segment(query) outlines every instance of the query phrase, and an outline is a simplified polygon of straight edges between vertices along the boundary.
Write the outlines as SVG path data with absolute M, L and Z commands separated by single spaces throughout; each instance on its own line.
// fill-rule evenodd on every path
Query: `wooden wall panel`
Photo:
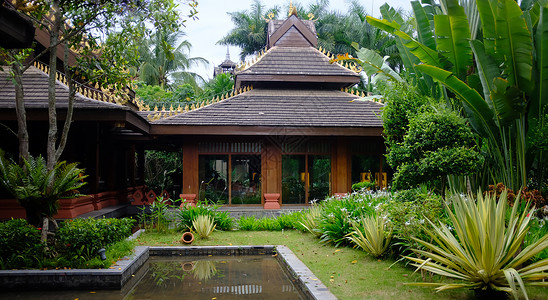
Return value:
M 282 156 L 281 149 L 276 145 L 266 141 L 264 144 L 264 148 L 262 156 L 262 169 L 263 193 L 277 193 L 281 194 L 281 187 L 282 175 L 281 170 L 282 166 L 281 160 Z
M 332 158 L 332 192 L 333 194 L 350 192 L 351 188 L 351 166 L 350 168 L 351 160 L 347 140 L 342 138 L 338 138 L 336 143 L 333 147 Z
M 182 146 L 183 156 L 183 171 L 182 194 L 194 194 L 198 195 L 199 189 L 199 184 L 198 153 L 198 143 L 187 143 Z

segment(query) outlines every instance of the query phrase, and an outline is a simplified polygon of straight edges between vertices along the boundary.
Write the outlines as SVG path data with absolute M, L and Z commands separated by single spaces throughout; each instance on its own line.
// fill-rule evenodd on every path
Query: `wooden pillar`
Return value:
M 263 202 L 265 206 L 265 209 L 278 209 L 280 208 L 282 188 L 282 153 L 280 147 L 268 141 L 265 141 L 262 156 L 262 182 Z
M 145 153 L 144 147 L 141 144 L 137 149 L 137 175 L 138 179 L 137 184 L 140 185 L 144 185 L 145 181 Z
M 89 177 L 88 177 L 87 181 L 90 187 L 90 193 L 94 194 L 99 192 L 100 169 L 101 168 L 100 157 L 101 146 L 100 135 L 100 131 L 99 124 L 97 124 L 95 132 L 92 138 L 92 147 L 90 147 L 91 151 L 89 152 L 90 158 L 90 164 L 92 167 L 88 172 Z
M 132 187 L 136 186 L 136 157 L 135 152 L 136 154 L 136 149 L 135 144 L 131 143 L 129 147 L 128 160 L 127 162 L 128 168 L 129 185 Z
M 182 194 L 193 194 L 198 195 L 199 189 L 199 181 L 198 148 L 198 144 L 194 142 L 186 143 L 182 146 L 183 157 L 183 165 L 182 188 Z
M 349 154 L 348 143 L 346 139 L 342 138 L 338 138 L 336 143 L 333 147 L 332 154 L 332 191 L 333 195 L 339 195 L 344 194 L 350 192 L 351 188 L 351 159 Z

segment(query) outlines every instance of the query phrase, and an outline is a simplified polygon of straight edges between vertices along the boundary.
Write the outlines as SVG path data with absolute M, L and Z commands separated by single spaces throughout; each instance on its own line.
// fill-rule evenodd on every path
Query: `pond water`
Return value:
M 275 258 L 263 255 L 256 256 L 220 256 L 198 257 L 150 257 L 148 261 L 140 270 L 134 280 L 127 283 L 122 290 L 107 291 L 103 290 L 91 291 L 45 291 L 0 293 L 0 299 L 55 299 L 72 300 L 99 299 L 103 300 L 120 299 L 209 299 L 226 300 L 233 299 L 274 299 L 278 300 L 293 299 L 305 299 L 293 281 Z

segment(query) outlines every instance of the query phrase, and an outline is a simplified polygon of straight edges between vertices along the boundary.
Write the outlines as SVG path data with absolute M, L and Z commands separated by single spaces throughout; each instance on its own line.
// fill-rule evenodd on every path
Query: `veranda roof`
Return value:
M 152 122 L 153 127 L 200 126 L 278 127 L 299 128 L 341 128 L 354 129 L 373 128 L 382 130 L 382 121 L 380 117 L 380 110 L 384 104 L 371 101 L 354 101 L 359 97 L 345 92 L 334 90 L 295 90 L 273 89 L 254 89 L 219 102 L 188 112 Z

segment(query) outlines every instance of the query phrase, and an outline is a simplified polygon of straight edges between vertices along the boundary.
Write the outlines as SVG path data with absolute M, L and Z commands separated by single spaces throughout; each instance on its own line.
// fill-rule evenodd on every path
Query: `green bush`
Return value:
M 364 189 L 371 189 L 375 187 L 375 182 L 357 182 L 359 183 L 352 184 L 352 191 L 356 192 L 360 191 Z
M 418 248 L 419 244 L 412 239 L 417 238 L 425 240 L 431 240 L 428 231 L 432 230 L 431 224 L 425 220 L 427 219 L 438 225 L 440 220 L 445 224 L 449 224 L 449 221 L 445 215 L 441 196 L 429 193 L 426 190 L 416 189 L 404 190 L 395 193 L 391 200 L 379 206 L 381 215 L 387 215 L 392 224 L 395 244 L 401 246 L 401 249 L 391 248 L 398 254 L 405 252 L 411 247 Z
M 259 230 L 259 223 L 255 216 L 251 216 L 247 217 L 242 215 L 238 221 L 238 226 L 240 230 L 247 231 L 255 231 Z
M 259 226 L 259 230 L 268 231 L 280 231 L 283 229 L 281 224 L 280 223 L 278 218 L 270 218 L 266 217 L 258 220 Z
M 548 225 L 546 219 L 532 218 L 530 222 L 530 229 L 526 236 L 525 235 L 524 243 L 523 247 L 525 248 L 533 244 L 539 240 L 539 239 L 548 234 Z M 544 259 L 548 259 L 548 247 L 533 257 L 531 260 L 533 262 L 539 261 Z
M 299 223 L 301 219 L 301 211 L 296 211 L 294 212 L 288 213 L 284 213 L 280 214 L 277 218 L 278 223 L 279 222 L 281 229 L 298 229 L 299 227 Z
M 1 269 L 25 268 L 39 267 L 39 262 L 43 257 L 44 244 L 41 242 L 40 235 L 40 230 L 33 226 L 23 219 L 13 219 L 0 224 L 0 265 Z
M 216 226 L 216 229 L 221 230 L 227 231 L 232 229 L 234 225 L 234 219 L 230 216 L 228 212 L 221 212 L 217 210 L 220 207 L 217 205 L 210 205 L 205 202 L 198 201 L 195 208 L 189 205 L 183 206 L 178 212 L 178 229 L 183 231 L 189 229 L 187 228 L 192 228 L 192 222 L 200 215 L 204 215 L 212 217 Z
M 330 197 L 321 203 L 322 209 L 320 220 L 318 224 L 318 229 L 321 233 L 321 242 L 332 243 L 336 246 L 344 244 L 348 244 L 348 240 L 346 236 L 353 231 L 352 226 L 352 222 L 361 220 L 363 217 L 372 215 L 374 211 L 373 203 L 375 199 L 369 194 L 365 193 L 353 193 L 340 198 Z
M 131 235 L 131 230 L 134 223 L 133 219 L 126 218 L 122 219 L 97 219 L 89 218 L 87 219 L 75 219 L 66 221 L 62 223 L 56 235 L 59 251 L 70 260 L 85 260 L 90 259 L 97 255 L 98 250 L 105 247 L 110 244 L 120 241 Z

